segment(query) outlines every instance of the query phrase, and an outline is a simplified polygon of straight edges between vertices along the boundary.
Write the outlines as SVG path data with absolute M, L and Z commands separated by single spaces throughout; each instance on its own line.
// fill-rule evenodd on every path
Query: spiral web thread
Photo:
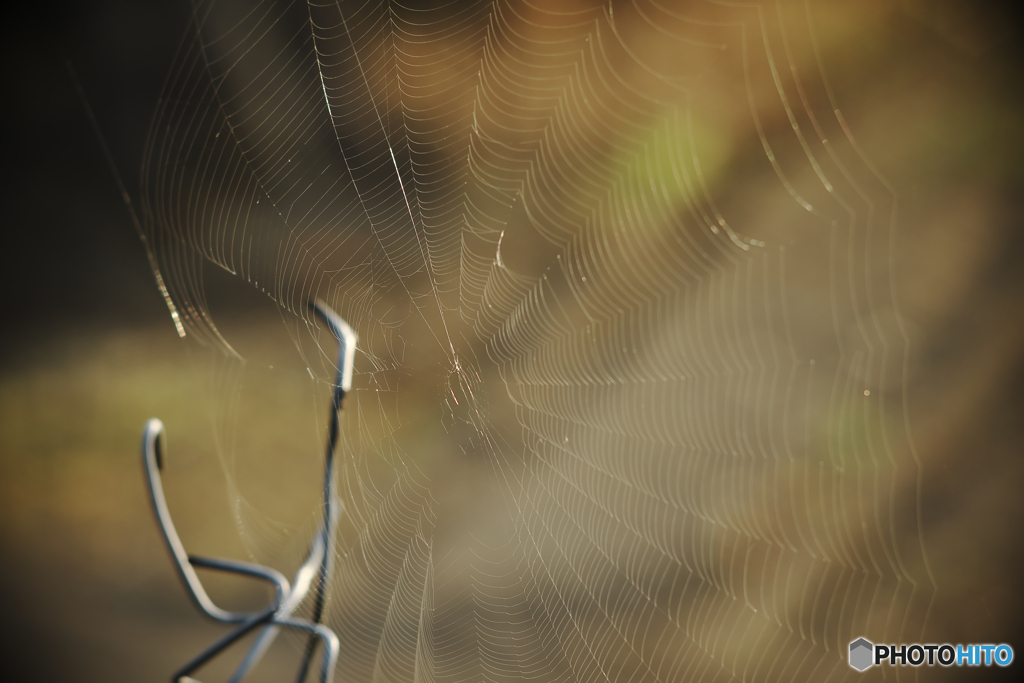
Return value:
M 328 623 L 338 633 L 345 681 L 578 681 L 837 680 L 856 674 L 845 664 L 846 643 L 862 634 L 888 643 L 919 638 L 934 591 L 918 529 L 919 466 L 910 441 L 903 399 L 907 346 L 890 280 L 897 195 L 862 152 L 842 114 L 824 68 L 830 47 L 815 19 L 824 11 L 809 3 L 529 2 L 498 0 L 492 3 L 197 3 L 155 115 L 143 175 L 144 234 L 182 329 L 230 355 L 235 352 L 213 323 L 203 273 L 220 267 L 272 298 L 308 339 L 327 340 L 309 317 L 306 301 L 323 298 L 359 331 L 360 351 L 344 417 L 340 482 L 345 513 Z M 437 443 L 420 438 L 398 403 L 420 395 Z

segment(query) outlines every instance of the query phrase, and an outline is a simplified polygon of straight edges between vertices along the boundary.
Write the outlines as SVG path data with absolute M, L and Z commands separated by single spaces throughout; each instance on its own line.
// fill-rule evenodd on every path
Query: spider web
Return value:
M 841 112 L 823 66 L 829 49 L 810 3 L 657 2 L 496 2 L 490 3 L 198 3 L 155 114 L 143 172 L 144 237 L 178 330 L 240 359 L 212 318 L 205 283 L 212 267 L 236 276 L 273 300 L 323 387 L 329 380 L 332 342 L 311 318 L 305 302 L 319 296 L 360 334 L 354 382 L 343 416 L 340 480 L 343 502 L 338 561 L 327 621 L 340 637 L 344 680 L 497 681 L 529 679 L 559 681 L 833 680 L 847 677 L 846 645 L 861 634 L 885 643 L 918 640 L 933 592 L 918 528 L 919 468 L 908 434 L 903 395 L 907 347 L 889 272 L 897 195 L 862 152 Z M 257 509 L 235 490 L 243 534 L 257 556 L 274 542 Z M 228 456 L 232 478 L 244 464 Z

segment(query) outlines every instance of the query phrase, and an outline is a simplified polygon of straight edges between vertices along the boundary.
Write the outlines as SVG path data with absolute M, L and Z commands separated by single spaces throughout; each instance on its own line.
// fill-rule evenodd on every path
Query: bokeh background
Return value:
M 194 553 L 245 557 L 231 491 L 215 453 L 223 366 L 175 331 L 67 68 L 72 63 L 130 193 L 137 195 L 143 145 L 154 104 L 190 10 L 184 3 L 87 2 L 21 6 L 5 21 L 4 62 L 7 80 L 4 278 L 5 305 L 0 366 L 0 590 L 7 613 L 4 660 L 42 680 L 160 680 L 221 631 L 197 616 L 178 586 L 148 510 L 136 453 L 144 420 L 157 414 L 177 430 L 169 437 L 179 475 L 165 483 L 182 536 Z M 1019 26 L 1012 8 L 999 3 L 911 0 L 872 4 L 862 17 L 851 9 L 851 25 L 870 27 L 848 46 L 848 58 L 828 64 L 844 113 L 868 154 L 896 185 L 902 202 L 894 243 L 898 295 L 912 343 L 909 388 L 911 429 L 923 467 L 920 500 L 924 540 L 938 588 L 926 631 L 931 641 L 1021 643 L 1023 495 L 1024 283 L 1024 116 Z M 314 429 L 301 429 L 317 406 L 288 397 L 309 397 L 303 363 L 292 351 L 292 341 L 268 300 L 226 278 L 206 283 L 228 337 L 245 341 L 244 355 L 276 370 L 247 377 L 252 394 L 264 397 L 246 413 L 274 437 L 260 448 L 285 453 Z M 257 602 L 262 594 L 214 580 L 218 595 L 239 607 Z M 300 490 L 304 482 L 282 482 L 257 469 L 250 486 Z M 285 648 L 260 673 L 276 681 L 291 659 Z M 1003 671 L 929 671 L 937 678 L 999 676 Z

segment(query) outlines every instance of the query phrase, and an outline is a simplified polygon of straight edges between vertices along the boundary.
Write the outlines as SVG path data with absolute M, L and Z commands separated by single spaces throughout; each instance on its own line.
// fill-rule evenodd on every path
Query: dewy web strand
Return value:
M 854 139 L 827 76 L 828 46 L 814 23 L 829 9 L 808 1 L 772 5 L 652 0 L 604 3 L 219 2 L 198 2 L 154 117 L 143 178 L 142 229 L 183 326 L 216 349 L 230 349 L 210 309 L 206 280 L 222 269 L 276 302 L 312 377 L 318 377 L 318 334 L 305 302 L 321 298 L 355 327 L 361 343 L 338 445 L 340 507 L 337 567 L 325 619 L 340 639 L 339 667 L 350 680 L 499 681 L 527 679 L 592 681 L 829 680 L 847 675 L 844 647 L 858 635 L 875 634 L 883 643 L 917 639 L 934 593 L 919 529 L 916 483 L 921 475 L 907 428 L 903 387 L 908 351 L 890 272 L 897 196 Z M 225 399 L 221 453 L 244 541 L 260 559 L 294 536 L 247 501 L 231 434 L 236 399 Z M 245 366 L 228 358 L 222 379 L 233 397 Z

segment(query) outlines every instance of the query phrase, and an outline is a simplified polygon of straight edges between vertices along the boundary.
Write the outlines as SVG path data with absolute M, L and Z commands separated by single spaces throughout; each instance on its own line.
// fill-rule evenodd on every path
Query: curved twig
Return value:
M 322 683 L 331 683 L 339 651 L 338 639 L 330 629 L 320 623 L 327 600 L 327 590 L 333 570 L 335 534 L 340 505 L 336 492 L 334 457 L 339 434 L 339 415 L 345 395 L 351 387 L 357 336 L 349 325 L 320 300 L 310 302 L 310 307 L 338 340 L 337 372 L 333 386 L 331 413 L 325 459 L 323 493 L 324 517 L 306 559 L 297 571 L 292 584 L 276 570 L 249 563 L 187 555 L 177 533 L 166 504 L 160 473 L 164 463 L 164 424 L 158 419 L 149 419 L 144 430 L 142 444 L 143 465 L 152 506 L 163 537 L 177 572 L 191 599 L 200 611 L 216 621 L 239 624 L 204 650 L 175 673 L 172 681 L 192 680 L 189 675 L 256 628 L 264 628 L 230 679 L 230 683 L 240 682 L 258 662 L 283 627 L 308 631 L 310 636 L 300 667 L 298 681 L 304 680 L 318 642 L 322 645 L 323 652 L 319 678 Z M 223 571 L 267 581 L 275 587 L 275 596 L 270 605 L 257 613 L 237 613 L 219 608 L 207 594 L 193 567 Z M 315 585 L 312 621 L 291 616 Z

